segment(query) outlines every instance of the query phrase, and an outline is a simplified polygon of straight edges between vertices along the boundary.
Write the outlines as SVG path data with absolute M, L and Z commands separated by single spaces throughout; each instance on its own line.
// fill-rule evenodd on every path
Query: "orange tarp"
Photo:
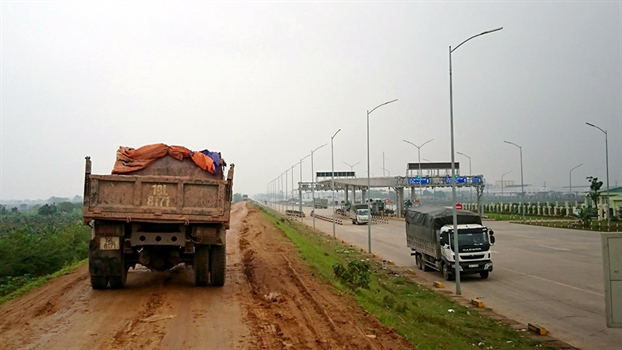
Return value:
M 146 145 L 136 149 L 129 147 L 119 147 L 112 174 L 122 174 L 146 168 L 156 160 L 167 155 L 181 161 L 185 158 L 190 158 L 201 168 L 213 174 L 215 173 L 215 166 L 213 160 L 209 157 L 199 152 L 192 152 L 184 146 L 169 146 L 161 143 L 157 144 Z

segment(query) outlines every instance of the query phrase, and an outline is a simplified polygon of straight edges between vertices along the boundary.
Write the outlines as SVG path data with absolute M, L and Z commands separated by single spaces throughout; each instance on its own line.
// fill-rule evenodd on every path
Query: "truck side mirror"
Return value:
M 495 238 L 494 235 L 491 234 L 490 237 L 490 241 L 493 246 L 495 242 Z

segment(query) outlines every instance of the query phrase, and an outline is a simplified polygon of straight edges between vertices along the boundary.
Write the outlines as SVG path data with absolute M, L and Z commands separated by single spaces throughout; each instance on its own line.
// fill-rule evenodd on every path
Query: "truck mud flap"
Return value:
M 125 267 L 123 266 L 124 262 L 121 249 L 113 250 L 99 250 L 99 242 L 97 238 L 90 241 L 89 248 L 89 271 L 91 276 L 121 276 L 122 272 Z

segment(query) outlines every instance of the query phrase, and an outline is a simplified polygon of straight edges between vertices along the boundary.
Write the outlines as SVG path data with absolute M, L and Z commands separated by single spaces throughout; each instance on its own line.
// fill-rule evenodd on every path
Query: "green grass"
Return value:
M 288 219 L 269 209 L 261 208 L 266 219 L 276 225 L 298 248 L 302 258 L 315 268 L 320 277 L 332 283 L 335 287 L 352 295 L 362 307 L 375 316 L 384 324 L 393 328 L 420 349 L 467 349 L 480 348 L 505 349 L 525 349 L 543 346 L 536 340 L 523 336 L 517 331 L 490 318 L 483 315 L 475 309 L 463 306 L 448 297 L 417 284 L 403 276 L 398 276 L 387 270 L 383 270 L 379 262 L 371 258 L 372 270 L 372 278 L 368 289 L 359 288 L 352 290 L 340 282 L 334 275 L 332 267 L 338 262 L 345 266 L 351 259 L 369 259 L 369 254 L 365 254 L 349 248 L 326 235 Z
M 35 279 L 14 291 L 0 298 L 0 305 L 1 305 L 10 300 L 20 296 L 30 290 L 41 286 L 51 279 L 64 275 L 68 273 L 74 269 L 88 262 L 88 258 L 74 263 L 67 266 L 51 274 L 44 276 L 39 277 Z

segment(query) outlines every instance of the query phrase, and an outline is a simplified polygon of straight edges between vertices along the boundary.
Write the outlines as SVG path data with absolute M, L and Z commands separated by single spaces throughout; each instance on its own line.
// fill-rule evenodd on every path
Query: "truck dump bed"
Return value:
M 445 225 L 453 224 L 453 209 L 444 207 L 434 206 L 419 206 L 408 209 L 405 214 L 407 245 L 408 247 L 435 257 L 440 257 L 440 246 L 437 242 L 439 241 L 438 230 Z M 478 214 L 464 210 L 457 210 L 457 224 L 481 224 L 481 218 Z
M 91 175 L 91 165 L 88 157 L 85 178 L 83 217 L 85 224 L 91 220 L 110 220 L 131 222 L 133 221 L 163 223 L 223 223 L 228 225 L 229 221 L 232 192 L 233 166 L 232 164 L 225 179 L 223 175 L 224 166 L 214 175 L 196 166 L 193 161 L 187 158 L 180 161 L 166 154 L 147 167 L 127 174 L 99 175 Z

